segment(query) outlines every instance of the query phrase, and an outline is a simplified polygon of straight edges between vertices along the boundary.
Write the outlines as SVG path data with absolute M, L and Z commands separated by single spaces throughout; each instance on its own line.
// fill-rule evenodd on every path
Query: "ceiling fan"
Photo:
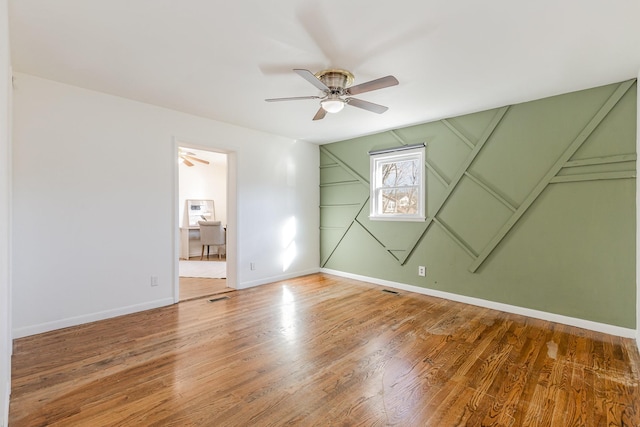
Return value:
M 304 69 L 294 69 L 293 71 L 309 82 L 325 94 L 322 96 L 308 96 L 265 99 L 268 102 L 313 99 L 320 99 L 320 108 L 312 120 L 319 120 L 324 118 L 327 112 L 332 113 L 336 113 L 342 110 L 345 105 L 349 105 L 379 114 L 386 112 L 388 107 L 351 97 L 349 96 L 397 85 L 399 83 L 397 79 L 391 75 L 353 86 L 349 86 L 354 82 L 354 75 L 348 71 L 340 69 L 327 69 L 314 74 L 308 70 Z
M 186 166 L 191 167 L 195 164 L 191 161 L 194 161 L 199 162 L 204 164 L 208 164 L 211 162 L 201 159 L 197 158 L 195 153 L 190 152 L 179 149 L 178 158 L 179 156 L 180 161 L 186 165 Z

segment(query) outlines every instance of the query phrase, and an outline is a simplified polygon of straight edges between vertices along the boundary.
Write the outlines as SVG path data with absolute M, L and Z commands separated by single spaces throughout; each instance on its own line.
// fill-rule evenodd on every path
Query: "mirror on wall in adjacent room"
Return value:
M 215 221 L 215 206 L 213 200 L 186 200 L 186 217 L 189 227 L 197 227 L 199 221 Z

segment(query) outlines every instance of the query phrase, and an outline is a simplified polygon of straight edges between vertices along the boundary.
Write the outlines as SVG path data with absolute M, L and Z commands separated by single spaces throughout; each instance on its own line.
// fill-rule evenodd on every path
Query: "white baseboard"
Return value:
M 306 270 L 299 271 L 281 275 L 273 276 L 252 281 L 248 281 L 239 283 L 236 289 L 245 289 L 261 285 L 289 279 L 317 273 L 321 272 L 320 268 L 314 268 Z
M 11 390 L 11 384 L 10 380 L 6 382 L 6 388 L 5 401 L 2 410 L 2 415 L 1 413 L 2 418 L 0 421 L 0 427 L 4 426 L 8 426 L 9 407 Z
M 173 298 L 164 298 L 164 299 L 109 310 L 73 317 L 58 320 L 24 327 L 17 328 L 13 329 L 13 337 L 14 339 L 28 336 L 68 327 L 96 321 L 156 308 L 173 304 Z
M 622 337 L 629 338 L 636 338 L 636 331 L 632 329 L 580 319 L 537 310 L 471 297 L 395 282 L 354 274 L 329 269 L 321 268 L 320 272 L 362 281 L 374 284 L 403 290 L 440 298 L 510 313 L 568 325 Z

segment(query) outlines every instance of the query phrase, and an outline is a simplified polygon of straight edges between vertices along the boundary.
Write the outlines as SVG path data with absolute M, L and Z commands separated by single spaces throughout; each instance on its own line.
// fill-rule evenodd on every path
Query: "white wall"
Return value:
M 228 221 L 237 240 L 235 257 L 237 261 L 237 287 L 242 288 L 318 270 L 318 150 L 316 146 L 30 76 L 18 73 L 14 87 L 13 206 L 13 329 L 16 337 L 171 303 L 173 299 L 177 240 L 176 140 L 230 152 L 231 166 L 238 171 L 232 182 L 237 188 L 237 223 L 233 217 Z M 295 217 L 297 253 L 293 263 L 283 272 L 282 229 Z M 150 287 L 151 274 L 159 277 L 159 287 Z M 248 269 L 251 262 L 256 263 L 255 271 Z
M 10 139 L 11 69 L 8 23 L 8 6 L 6 0 L 0 0 L 0 426 L 8 425 L 8 414 L 10 387 L 12 342 L 11 337 L 11 322 L 10 259 L 10 176 L 11 172 L 10 151 Z

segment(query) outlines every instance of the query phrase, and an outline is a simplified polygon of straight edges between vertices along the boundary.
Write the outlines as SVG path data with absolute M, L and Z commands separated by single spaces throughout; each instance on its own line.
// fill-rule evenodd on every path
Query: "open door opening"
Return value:
M 227 279 L 227 230 L 229 222 L 228 217 L 228 154 L 198 148 L 178 146 L 178 216 L 179 236 L 178 285 L 179 301 L 201 298 L 231 291 Z

